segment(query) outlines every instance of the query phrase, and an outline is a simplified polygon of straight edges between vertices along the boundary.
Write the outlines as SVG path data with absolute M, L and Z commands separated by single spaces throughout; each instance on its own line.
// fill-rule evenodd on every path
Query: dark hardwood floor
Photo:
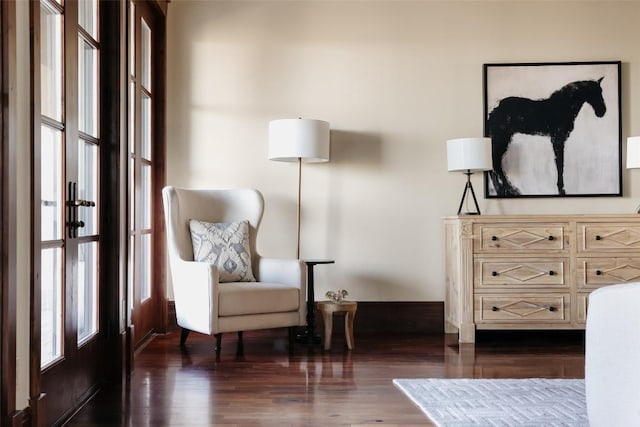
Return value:
M 425 336 L 359 335 L 356 329 L 355 348 L 352 352 L 346 350 L 342 331 L 335 331 L 331 351 L 323 352 L 319 345 L 311 348 L 297 343 L 289 355 L 286 329 L 244 333 L 244 358 L 236 359 L 236 334 L 223 336 L 221 362 L 215 362 L 213 337 L 191 333 L 185 350 L 180 350 L 178 331 L 156 337 L 138 353 L 130 382 L 124 387 L 112 387 L 102 390 L 69 421 L 68 426 L 210 426 L 214 425 L 309 426 L 345 425 L 358 426 L 390 425 L 417 426 L 431 425 L 425 415 L 392 384 L 393 378 L 521 378 L 532 377 L 555 378 L 584 378 L 584 334 L 580 332 L 480 332 L 476 345 L 458 346 L 451 336 L 437 335 Z

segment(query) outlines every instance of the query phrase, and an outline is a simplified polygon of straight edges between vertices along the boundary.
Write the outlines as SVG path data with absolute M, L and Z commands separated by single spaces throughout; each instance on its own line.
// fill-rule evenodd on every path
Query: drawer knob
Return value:
M 493 305 L 491 310 L 494 312 L 499 311 L 499 308 L 495 306 L 494 307 Z
M 499 274 L 495 271 L 492 271 L 491 275 L 495 277 L 496 276 Z
M 556 308 L 552 306 L 549 306 L 548 309 L 551 313 L 552 312 L 556 311 Z
M 549 234 L 548 239 L 549 241 L 553 241 L 554 240 L 554 236 L 550 235 Z
M 493 241 L 497 241 L 498 239 L 498 237 L 494 235 L 494 236 L 491 237 L 492 242 Z
M 552 270 L 550 270 L 548 274 L 551 276 L 554 276 L 555 274 L 556 273 Z
M 596 235 L 595 238 L 595 240 L 601 240 L 602 239 L 600 235 Z
M 600 270 L 596 270 L 596 275 L 602 275 L 602 271 Z

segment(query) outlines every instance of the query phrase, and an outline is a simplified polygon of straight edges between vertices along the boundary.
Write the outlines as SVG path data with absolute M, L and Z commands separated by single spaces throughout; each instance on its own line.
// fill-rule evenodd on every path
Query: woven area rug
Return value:
M 584 383 L 583 379 L 394 379 L 393 383 L 409 397 L 437 426 L 588 426 Z

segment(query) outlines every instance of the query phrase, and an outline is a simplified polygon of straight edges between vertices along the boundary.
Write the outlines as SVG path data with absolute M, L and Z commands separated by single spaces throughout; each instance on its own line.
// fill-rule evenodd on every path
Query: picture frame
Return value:
M 483 64 L 484 115 L 484 135 L 492 139 L 493 170 L 485 172 L 485 198 L 622 196 L 621 61 L 600 61 L 596 62 L 499 63 Z

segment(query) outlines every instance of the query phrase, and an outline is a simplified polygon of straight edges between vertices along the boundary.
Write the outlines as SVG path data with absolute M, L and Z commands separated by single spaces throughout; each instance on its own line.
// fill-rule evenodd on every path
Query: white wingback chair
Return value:
M 589 297 L 585 349 L 585 380 L 587 411 L 590 426 L 595 427 L 619 426 L 623 427 L 640 426 L 640 283 L 628 283 L 603 287 L 591 293 Z
M 256 253 L 256 239 L 259 225 L 263 214 L 264 202 L 262 195 L 254 189 L 200 190 L 185 189 L 169 186 L 162 189 L 167 235 L 167 244 L 174 294 L 177 323 L 182 329 L 180 344 L 184 346 L 189 330 L 216 336 L 216 357 L 220 356 L 222 332 L 238 332 L 238 353 L 242 353 L 242 331 L 283 327 L 289 327 L 289 336 L 291 340 L 294 327 L 306 325 L 306 272 L 304 264 L 301 260 L 265 258 Z M 219 283 L 219 270 L 214 264 L 206 262 L 195 262 L 189 223 L 192 219 L 214 223 L 223 223 L 246 220 L 249 224 L 249 241 L 252 269 L 256 282 L 233 282 Z

